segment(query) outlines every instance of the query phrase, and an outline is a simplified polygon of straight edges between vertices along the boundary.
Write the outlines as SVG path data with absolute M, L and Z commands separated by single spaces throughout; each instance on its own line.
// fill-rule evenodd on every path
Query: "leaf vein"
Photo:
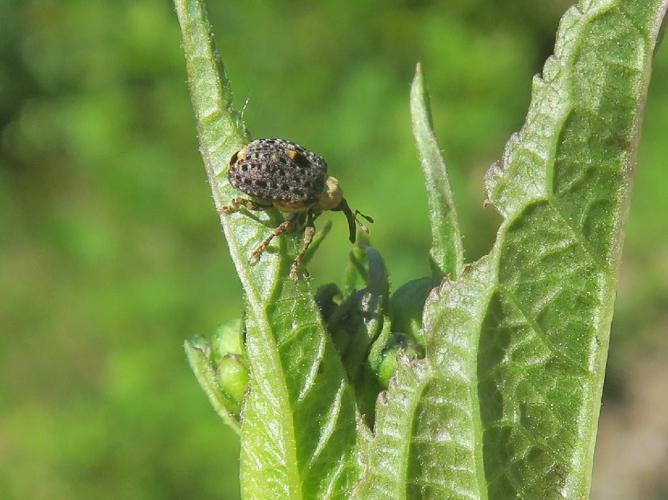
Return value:
M 553 354 L 555 358 L 559 359 L 583 375 L 588 377 L 592 374 L 586 369 L 581 367 L 579 363 L 568 355 L 556 348 L 549 339 L 546 333 L 529 313 L 521 304 L 512 291 L 505 287 L 501 286 L 498 288 L 509 301 L 527 321 L 527 324 L 531 329 L 543 343 L 549 351 Z

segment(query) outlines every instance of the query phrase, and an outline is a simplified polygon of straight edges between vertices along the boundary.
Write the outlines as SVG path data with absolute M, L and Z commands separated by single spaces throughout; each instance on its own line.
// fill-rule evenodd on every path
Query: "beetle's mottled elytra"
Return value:
M 293 142 L 281 139 L 258 139 L 249 143 L 232 156 L 229 163 L 228 178 L 233 187 L 246 194 L 261 199 L 254 201 L 242 198 L 235 198 L 231 204 L 222 208 L 221 212 L 230 213 L 236 211 L 242 206 L 249 210 L 263 210 L 273 207 L 292 214 L 288 219 L 274 229 L 273 233 L 252 253 L 251 259 L 257 260 L 268 247 L 271 240 L 282 233 L 300 228 L 304 228 L 304 246 L 293 262 L 290 274 L 293 279 L 298 278 L 298 269 L 315 234 L 314 220 L 325 210 L 342 211 L 346 216 L 349 228 L 349 240 L 354 243 L 356 234 L 357 217 L 362 216 L 371 223 L 373 220 L 357 211 L 353 212 L 344 197 L 337 178 L 328 176 L 326 162 L 322 157 Z M 362 230 L 367 231 L 366 226 L 360 223 Z
M 288 206 L 293 205 L 300 208 L 315 203 L 322 193 L 327 179 L 327 165 L 323 158 L 294 143 L 279 139 L 259 139 L 250 143 L 231 157 L 228 173 L 229 180 L 235 188 L 249 195 L 284 204 Z

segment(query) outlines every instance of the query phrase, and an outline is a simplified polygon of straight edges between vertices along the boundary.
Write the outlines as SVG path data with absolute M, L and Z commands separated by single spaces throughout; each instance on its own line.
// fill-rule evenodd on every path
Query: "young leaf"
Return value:
M 377 409 L 377 423 L 366 474 L 356 493 L 365 498 L 584 498 L 589 494 L 593 454 L 625 216 L 652 56 L 668 0 L 583 0 L 562 18 L 554 55 L 547 61 L 542 76 L 534 79 L 532 100 L 525 127 L 509 141 L 501 164 L 492 168 L 487 177 L 488 199 L 505 217 L 490 255 L 468 268 L 457 282 L 446 281 L 428 298 L 423 319 L 427 340 L 425 361 L 403 362 L 393 383 Z
M 209 340 L 198 336 L 186 341 L 184 347 L 191 367 L 199 382 L 219 416 L 236 432 L 240 432 L 240 411 L 242 400 L 247 388 L 248 376 L 241 339 L 242 335 L 242 320 L 226 321 L 218 327 Z
M 252 250 L 267 236 L 280 220 L 278 212 L 273 210 L 256 216 L 242 213 L 221 216 L 221 220 L 232 258 L 244 289 L 247 302 L 247 326 L 246 349 L 251 372 L 250 391 L 245 398 L 241 420 L 242 440 L 241 479 L 243 496 L 250 498 L 317 498 L 345 496 L 358 475 L 356 422 L 357 416 L 354 395 L 346 380 L 344 369 L 324 328 L 307 279 L 303 278 L 295 283 L 287 277 L 291 260 L 300 244 L 300 236 L 277 238 L 278 251 L 265 253 L 256 265 L 249 264 L 248 258 Z M 239 115 L 232 107 L 229 84 L 216 53 L 204 5 L 202 0 L 174 0 L 182 31 L 188 76 L 197 123 L 200 148 L 216 205 L 218 210 L 238 194 L 228 183 L 225 173 L 229 158 L 249 140 Z
M 377 375 L 369 363 L 369 355 L 372 345 L 377 341 L 383 329 L 385 318 L 384 313 L 387 305 L 389 292 L 389 278 L 384 262 L 378 251 L 366 243 L 360 243 L 350 251 L 350 275 L 358 275 L 357 280 L 367 283 L 363 289 L 353 291 L 339 306 L 328 321 L 328 327 L 334 339 L 350 381 L 354 386 L 360 412 L 367 417 L 368 422 L 373 421 L 373 413 L 375 401 L 380 388 Z M 346 280 L 350 283 L 356 280 Z
M 439 278 L 445 276 L 455 279 L 460 275 L 463 264 L 463 249 L 454 202 L 445 164 L 437 141 L 432 126 L 428 95 L 420 62 L 418 63 L 411 89 L 410 102 L 413 132 L 416 142 L 427 189 L 432 237 L 432 247 L 430 251 L 432 263 Z
M 397 289 L 390 298 L 388 308 L 393 330 L 396 332 L 401 332 L 423 345 L 424 345 L 424 333 L 422 321 L 422 317 L 426 300 L 428 296 L 435 284 L 433 279 L 428 277 L 413 280 L 406 283 Z
M 427 357 L 421 360 L 411 360 L 405 356 L 399 356 L 397 371 L 386 393 L 382 394 L 376 408 L 375 436 L 370 448 L 366 472 L 356 491 L 358 497 L 368 499 L 384 498 L 401 499 L 426 498 L 486 498 L 486 491 L 478 487 L 479 478 L 485 479 L 482 470 L 482 455 L 476 449 L 477 435 L 480 431 L 479 425 L 471 421 L 471 408 L 476 402 L 476 395 L 468 377 L 470 372 L 475 373 L 475 357 L 467 355 L 477 349 L 472 336 L 462 333 L 456 346 L 446 359 L 435 360 L 433 350 L 434 336 L 446 334 L 442 329 L 450 319 L 447 314 L 457 315 L 453 333 L 475 331 L 484 307 L 477 303 L 477 295 L 485 291 L 490 274 L 487 260 L 483 259 L 475 267 L 466 267 L 460 281 L 455 283 L 445 279 L 440 289 L 434 290 L 428 300 L 424 326 L 428 332 Z M 431 310 L 444 308 L 442 289 L 450 290 L 455 307 L 438 317 Z M 447 369 L 458 375 L 451 380 Z M 460 357 L 467 365 L 461 365 Z

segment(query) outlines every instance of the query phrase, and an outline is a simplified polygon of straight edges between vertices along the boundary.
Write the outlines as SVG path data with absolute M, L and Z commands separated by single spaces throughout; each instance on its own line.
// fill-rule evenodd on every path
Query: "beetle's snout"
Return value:
M 354 216 L 352 212 L 345 199 L 342 200 L 339 206 L 344 213 L 347 219 L 349 230 L 349 239 L 351 243 L 355 243 L 356 237 L 356 221 Z

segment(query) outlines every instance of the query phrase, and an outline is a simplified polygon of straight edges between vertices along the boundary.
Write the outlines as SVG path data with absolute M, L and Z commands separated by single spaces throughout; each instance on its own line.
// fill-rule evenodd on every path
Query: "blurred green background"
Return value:
M 213 207 L 197 148 L 176 16 L 169 0 L 0 0 L 0 499 L 165 499 L 238 497 L 238 439 L 220 422 L 190 372 L 181 346 L 186 336 L 211 331 L 220 320 L 240 315 L 241 293 Z M 415 61 L 423 61 L 430 87 L 436 128 L 451 172 L 469 261 L 487 253 L 500 218 L 483 207 L 482 175 L 499 156 L 509 135 L 521 126 L 529 99 L 530 81 L 552 49 L 558 19 L 570 2 L 559 0 L 442 0 L 363 1 L 209 0 L 212 20 L 239 106 L 249 100 L 244 114 L 253 136 L 289 137 L 324 155 L 352 205 L 376 217 L 371 238 L 386 258 L 395 286 L 428 272 L 426 201 L 409 125 L 408 92 Z M 668 140 L 668 49 L 659 52 L 648 106 L 627 236 L 598 450 L 594 496 L 598 498 L 668 498 L 668 370 L 661 361 L 668 352 Z M 310 267 L 317 284 L 340 278 L 349 246 L 343 218 L 334 214 L 335 228 Z

